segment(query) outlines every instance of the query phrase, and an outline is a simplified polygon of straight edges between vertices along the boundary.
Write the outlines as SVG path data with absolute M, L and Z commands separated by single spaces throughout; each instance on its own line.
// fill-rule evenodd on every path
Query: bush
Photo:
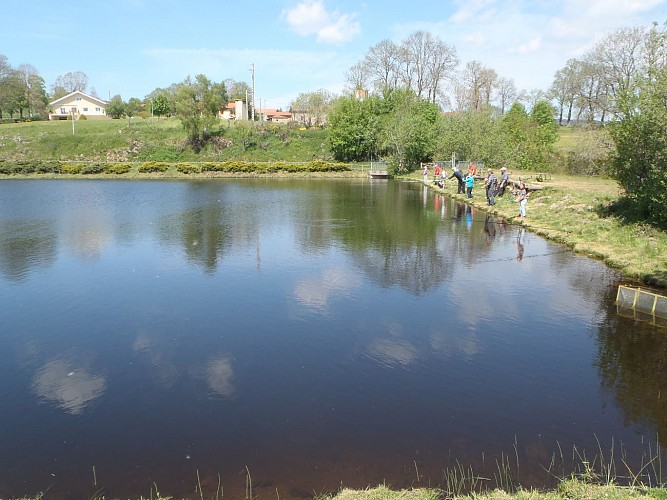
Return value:
M 90 175 L 91 174 L 99 174 L 104 173 L 104 166 L 97 163 L 93 163 L 95 164 L 87 164 L 82 167 L 81 173 L 85 175 L 86 174 Z
M 176 170 L 182 173 L 189 174 L 197 173 L 201 173 L 202 169 L 201 167 L 196 165 L 185 163 L 183 164 L 177 164 L 176 166 Z
M 81 174 L 83 169 L 82 165 L 74 164 L 63 164 L 60 168 L 60 173 L 63 174 L 67 174 L 72 175 Z
M 120 175 L 125 174 L 129 172 L 131 168 L 129 164 L 113 164 L 105 166 L 104 171 L 107 174 L 113 174 Z
M 151 161 L 149 162 L 144 162 L 138 166 L 138 171 L 141 173 L 147 173 L 166 172 L 170 166 L 168 164 L 161 162 Z

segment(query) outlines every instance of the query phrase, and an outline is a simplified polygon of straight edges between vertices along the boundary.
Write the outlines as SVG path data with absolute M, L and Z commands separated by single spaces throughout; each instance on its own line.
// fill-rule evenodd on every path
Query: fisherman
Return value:
M 488 169 L 487 173 L 487 177 L 485 179 L 485 185 L 487 204 L 491 206 L 495 205 L 495 196 L 498 183 L 498 180 L 492 169 Z
M 497 190 L 497 196 L 503 196 L 506 188 L 509 183 L 509 175 L 507 172 L 507 168 L 503 166 L 500 170 L 500 179 Z
M 454 178 L 456 178 L 458 182 L 458 187 L 457 194 L 465 194 L 464 179 L 462 172 L 455 166 L 452 166 L 451 168 L 453 172 L 449 179 Z

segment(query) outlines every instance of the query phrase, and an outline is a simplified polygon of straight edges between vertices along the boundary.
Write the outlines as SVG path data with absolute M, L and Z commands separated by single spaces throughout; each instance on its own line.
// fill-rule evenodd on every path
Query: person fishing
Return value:
M 462 173 L 456 166 L 452 166 L 451 168 L 453 172 L 449 179 L 454 178 L 456 178 L 458 182 L 458 187 L 457 194 L 464 194 L 465 192 L 464 178 Z

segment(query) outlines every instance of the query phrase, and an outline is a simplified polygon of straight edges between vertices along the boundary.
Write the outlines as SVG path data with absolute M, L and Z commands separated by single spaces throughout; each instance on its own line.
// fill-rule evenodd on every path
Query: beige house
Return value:
M 219 112 L 219 118 L 225 120 L 248 120 L 248 108 L 245 102 L 241 99 L 238 99 L 233 102 L 227 103 Z
M 106 118 L 106 108 L 107 102 L 79 91 L 75 91 L 50 103 L 49 104 L 49 120 L 65 120 L 71 117 L 78 120 L 83 114 L 87 119 L 98 118 Z

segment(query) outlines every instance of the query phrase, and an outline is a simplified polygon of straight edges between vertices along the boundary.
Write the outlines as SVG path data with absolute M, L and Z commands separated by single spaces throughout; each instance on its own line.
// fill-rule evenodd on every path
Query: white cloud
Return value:
M 450 21 L 458 24 L 467 22 L 473 20 L 479 22 L 480 18 L 487 19 L 491 18 L 496 13 L 496 9 L 492 7 L 496 2 L 496 0 L 473 0 L 467 1 L 463 0 L 459 0 L 455 3 L 458 4 L 458 10 L 450 17 Z
M 527 42 L 518 46 L 518 47 L 509 50 L 510 53 L 525 54 L 532 53 L 538 51 L 542 46 L 542 36 L 538 36 L 533 38 Z
M 360 24 L 355 20 L 355 14 L 342 14 L 337 11 L 327 11 L 323 0 L 304 0 L 291 9 L 283 11 L 282 16 L 287 22 L 291 29 L 301 36 L 308 36 L 315 35 L 318 42 L 327 43 L 342 43 L 351 40 L 361 32 Z

